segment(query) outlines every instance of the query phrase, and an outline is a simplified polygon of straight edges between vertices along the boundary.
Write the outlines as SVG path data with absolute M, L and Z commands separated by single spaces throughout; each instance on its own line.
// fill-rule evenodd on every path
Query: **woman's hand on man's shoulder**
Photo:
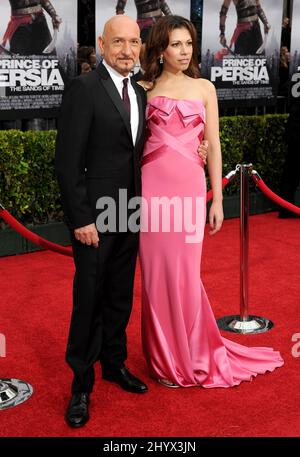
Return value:
M 139 84 L 145 91 L 152 90 L 153 86 L 153 82 L 149 81 L 145 81 L 141 80 L 136 83 Z

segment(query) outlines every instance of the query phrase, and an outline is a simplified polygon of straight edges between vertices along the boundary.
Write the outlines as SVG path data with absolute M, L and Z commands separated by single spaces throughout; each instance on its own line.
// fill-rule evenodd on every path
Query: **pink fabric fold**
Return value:
M 171 231 L 167 233 L 146 231 L 140 233 L 140 258 L 142 273 L 142 329 L 143 349 L 151 376 L 158 378 L 166 378 L 182 387 L 201 386 L 206 388 L 235 386 L 244 381 L 251 381 L 256 375 L 272 371 L 284 363 L 279 352 L 267 347 L 247 347 L 231 341 L 221 336 L 200 277 L 202 243 L 186 243 L 186 234 L 184 226 L 182 232 Z M 152 197 L 188 197 L 197 204 L 197 197 L 202 197 L 203 228 L 206 216 L 206 185 L 204 169 L 198 155 L 197 148 L 204 135 L 205 123 L 205 108 L 200 100 L 178 100 L 157 95 L 149 101 L 147 108 L 147 121 L 148 131 L 144 154 L 142 173 L 142 195 L 150 208 Z

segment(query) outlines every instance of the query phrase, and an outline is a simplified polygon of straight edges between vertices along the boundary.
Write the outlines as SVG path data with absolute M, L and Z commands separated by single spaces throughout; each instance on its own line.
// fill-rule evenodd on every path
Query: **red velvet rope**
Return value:
M 236 175 L 237 170 L 233 170 L 235 171 L 232 171 L 225 176 L 222 181 L 222 188 L 223 190 L 230 181 L 231 183 L 231 181 Z M 213 195 L 213 192 L 211 188 L 207 193 L 207 196 L 206 201 L 208 202 L 212 199 Z
M 0 217 L 17 232 L 22 236 L 37 245 L 45 249 L 48 249 L 57 253 L 68 256 L 72 257 L 73 255 L 71 248 L 64 247 L 57 244 L 49 241 L 32 232 L 25 227 L 14 218 L 7 210 L 0 206 Z
M 22 236 L 37 245 L 41 247 L 66 256 L 73 257 L 72 248 L 65 247 L 49 241 L 30 231 L 20 223 L 0 204 L 0 217 L 17 232 Z M 252 177 L 255 183 L 261 190 L 267 196 L 276 203 L 290 211 L 300 215 L 300 208 L 286 201 L 273 192 L 263 181 L 256 171 L 252 170 Z M 222 179 L 222 190 L 236 175 L 237 170 L 231 172 Z M 207 194 L 207 203 L 212 199 L 213 193 L 212 188 Z
M 264 182 L 257 172 L 253 170 L 252 173 L 252 177 L 255 183 L 260 189 L 263 193 L 276 203 L 279 205 L 292 212 L 300 215 L 300 208 L 293 204 L 288 202 L 280 197 L 271 190 Z
M 12 228 L 18 233 L 25 238 L 37 245 L 45 249 L 47 249 L 60 254 L 72 257 L 73 255 L 71 248 L 64 247 L 57 244 L 49 241 L 32 232 L 25 227 L 14 218 L 5 208 L 0 205 L 0 217 Z M 237 171 L 233 171 L 223 178 L 222 183 L 222 190 L 235 176 Z M 207 202 L 211 200 L 213 193 L 211 189 L 207 194 Z

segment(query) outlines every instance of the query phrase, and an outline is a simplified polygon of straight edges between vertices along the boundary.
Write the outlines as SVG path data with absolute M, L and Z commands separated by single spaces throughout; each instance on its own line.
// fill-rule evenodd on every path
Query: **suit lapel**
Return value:
M 115 85 L 105 67 L 100 63 L 96 69 L 101 79 L 101 81 L 104 87 L 121 116 L 124 122 L 131 140 L 132 140 L 132 135 L 131 130 L 130 119 L 125 107 L 123 100 L 122 100 L 118 91 Z
M 138 91 L 137 83 L 132 79 L 131 78 L 131 82 L 134 89 L 137 97 L 137 101 L 139 110 L 139 122 L 137 136 L 135 145 L 136 144 L 137 145 L 140 139 L 142 133 L 145 120 L 145 115 L 144 108 L 143 104 L 142 97 L 139 90 Z

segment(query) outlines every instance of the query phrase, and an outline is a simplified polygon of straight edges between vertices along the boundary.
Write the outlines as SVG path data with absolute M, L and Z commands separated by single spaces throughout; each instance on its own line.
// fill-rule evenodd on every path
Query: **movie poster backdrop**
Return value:
M 293 2 L 292 28 L 291 35 L 290 62 L 291 89 L 291 97 L 296 98 L 300 98 L 300 2 Z
M 281 30 L 283 7 L 283 0 L 204 0 L 203 11 L 202 50 L 201 68 L 202 76 L 212 81 L 216 87 L 219 101 L 222 106 L 240 106 L 265 105 L 275 103 L 277 94 L 280 51 Z
M 105 22 L 114 15 L 118 13 L 123 13 L 131 17 L 136 19 L 141 31 L 141 37 L 143 42 L 145 41 L 152 25 L 159 15 L 176 14 L 190 19 L 191 11 L 190 1 L 184 0 L 103 0 L 96 0 L 96 44 L 98 38 L 102 33 Z M 99 49 L 97 49 L 98 56 L 99 58 Z M 140 68 L 137 66 L 135 72 Z
M 41 0 L 40 2 L 24 0 L 24 6 L 21 0 L 17 2 L 12 0 L 1 0 L 0 5 L 0 119 L 54 117 L 57 113 L 60 106 L 64 86 L 67 80 L 76 75 L 77 35 L 77 2 L 73 0 Z

